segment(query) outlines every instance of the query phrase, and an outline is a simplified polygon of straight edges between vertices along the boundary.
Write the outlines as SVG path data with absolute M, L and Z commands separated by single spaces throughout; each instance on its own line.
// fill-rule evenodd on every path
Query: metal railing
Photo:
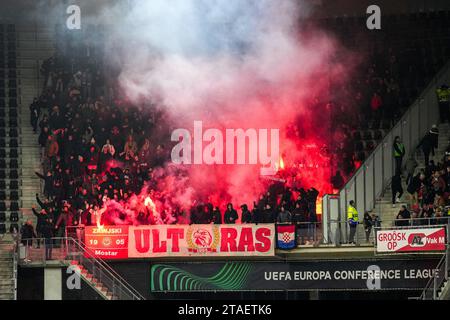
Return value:
M 395 167 L 392 149 L 393 141 L 396 136 L 400 136 L 405 146 L 406 152 L 404 160 L 415 153 L 416 148 L 422 137 L 426 134 L 433 124 L 437 124 L 439 120 L 439 116 L 438 103 L 435 91 L 437 87 L 443 83 L 450 82 L 450 62 L 448 62 L 433 79 L 398 122 L 383 139 L 341 190 L 335 195 L 324 195 L 323 200 L 322 207 L 324 211 L 323 220 L 324 233 L 328 234 L 331 227 L 330 223 L 334 221 L 346 221 L 346 212 L 350 199 L 355 201 L 358 212 L 362 213 L 373 209 L 377 200 L 380 199 L 384 191 L 389 184 L 393 175 Z M 333 243 L 333 238 L 327 239 L 328 243 Z M 339 230 L 332 230 L 332 233 L 337 233 Z
M 72 238 L 59 238 L 43 239 L 35 238 L 33 239 L 22 239 L 21 244 L 17 243 L 17 248 L 19 248 L 19 263 L 26 264 L 33 262 L 38 262 L 45 266 L 49 263 L 47 261 L 58 260 L 66 264 L 75 261 L 92 275 L 94 279 L 98 280 L 100 284 L 107 288 L 108 292 L 112 295 L 112 299 L 119 300 L 146 300 L 143 296 L 126 281 L 111 267 L 101 259 L 97 258 L 93 252 L 84 246 L 82 242 Z M 33 243 L 40 243 L 39 247 L 33 247 Z
M 444 284 L 448 282 L 449 268 L 449 247 L 447 243 L 447 248 L 444 255 L 439 262 L 437 266 L 434 270 L 433 275 L 428 282 L 421 294 L 419 298 L 421 300 L 439 300 L 439 291 L 443 289 Z
M 14 242 L 13 255 L 13 279 L 14 285 L 13 283 L 14 289 L 14 300 L 17 300 L 17 294 L 18 274 L 18 265 L 19 261 L 18 250 L 18 242 L 16 241 Z M 17 235 L 17 234 L 18 233 L 14 234 Z
M 405 223 L 404 227 L 405 226 L 417 227 L 424 226 L 446 225 L 450 223 L 450 216 L 444 216 L 440 217 L 436 217 L 420 218 L 400 219 L 396 219 L 392 221 L 392 226 L 397 227 L 402 227 L 401 223 L 402 224 Z

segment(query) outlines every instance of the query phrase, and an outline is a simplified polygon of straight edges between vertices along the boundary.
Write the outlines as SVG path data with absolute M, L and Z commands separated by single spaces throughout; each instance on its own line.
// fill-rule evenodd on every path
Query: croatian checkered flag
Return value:
M 295 225 L 277 225 L 277 248 L 286 250 L 295 248 L 296 246 Z

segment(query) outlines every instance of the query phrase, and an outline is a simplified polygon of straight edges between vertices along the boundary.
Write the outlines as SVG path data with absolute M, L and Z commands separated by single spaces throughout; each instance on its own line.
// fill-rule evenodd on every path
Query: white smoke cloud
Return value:
M 114 45 L 120 44 L 120 48 L 111 47 L 110 51 L 122 65 L 122 71 L 119 80 L 127 95 L 132 99 L 147 98 L 157 99 L 175 114 L 198 119 L 207 113 L 222 114 L 239 110 L 241 116 L 246 116 L 241 104 L 246 104 L 248 115 L 252 115 L 261 102 L 261 95 L 282 101 L 284 96 L 291 98 L 298 82 L 307 79 L 323 62 L 331 47 L 328 41 L 319 37 L 311 44 L 301 44 L 298 38 L 299 18 L 308 12 L 307 6 L 298 1 L 286 0 L 153 0 L 131 2 L 129 11 L 117 16 L 111 38 Z M 297 89 L 296 95 L 302 95 Z

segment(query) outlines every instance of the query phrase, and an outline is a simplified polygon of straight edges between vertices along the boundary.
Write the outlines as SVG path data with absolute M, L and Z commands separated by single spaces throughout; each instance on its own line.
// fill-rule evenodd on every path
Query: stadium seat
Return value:
M 12 158 L 18 158 L 18 149 L 16 148 L 11 148 L 10 150 L 9 157 Z
M 9 69 L 15 69 L 17 68 L 17 64 L 15 60 L 8 60 L 8 64 L 7 64 Z
M 18 125 L 18 123 L 17 118 L 10 118 L 9 121 L 9 126 L 12 127 L 16 128 Z
M 15 190 L 11 191 L 10 192 L 10 200 L 16 201 L 19 200 L 19 195 L 18 191 L 13 191 Z
M 19 189 L 19 185 L 18 180 L 11 180 L 9 186 L 10 189 L 13 190 L 17 190 Z
M 20 231 L 19 226 L 17 223 L 12 223 L 10 224 L 9 233 L 12 233 L 16 232 L 18 233 Z
M 14 138 L 12 139 L 10 139 L 9 147 L 12 148 L 18 148 L 18 140 Z
M 0 223 L 2 223 L 6 221 L 6 213 L 4 212 L 0 212 Z
M 0 190 L 2 190 L 6 189 L 6 182 L 4 180 L 0 180 Z
M 12 79 L 8 81 L 8 86 L 11 88 L 16 88 L 17 86 L 17 80 Z
M 6 200 L 6 193 L 3 189 L 1 192 L 0 190 L 0 200 Z
M 18 173 L 18 171 L 16 170 L 10 170 L 9 178 L 12 179 L 17 179 L 19 178 Z
M 10 159 L 9 166 L 9 168 L 14 169 L 18 169 L 18 160 L 16 159 Z
M 18 136 L 18 129 L 16 128 L 11 128 L 9 131 L 9 137 L 17 138 Z
M 12 203 L 11 201 L 10 210 L 11 211 L 19 211 L 20 207 L 19 209 L 19 205 L 18 202 L 14 201 Z
M 4 224 L 0 224 L 0 234 L 4 235 L 6 232 L 6 225 Z
M 6 203 L 4 202 L 0 202 L 0 211 L 6 211 Z
M 11 212 L 10 215 L 10 222 L 15 222 L 19 221 L 19 216 L 18 212 Z
M 6 175 L 5 170 L 0 170 L 0 179 L 5 179 L 6 177 Z
M 0 169 L 5 169 L 6 167 L 6 160 L 4 159 L 0 159 Z

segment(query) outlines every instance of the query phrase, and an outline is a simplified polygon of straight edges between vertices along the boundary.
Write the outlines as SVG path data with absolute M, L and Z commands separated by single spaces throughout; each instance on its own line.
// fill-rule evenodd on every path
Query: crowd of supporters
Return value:
M 36 237 L 63 236 L 67 226 L 94 225 L 96 216 L 107 199 L 111 199 L 124 204 L 135 194 L 139 194 L 144 185 L 151 184 L 155 169 L 163 165 L 170 157 L 167 145 L 171 141 L 165 141 L 170 135 L 165 124 L 164 114 L 152 105 L 133 105 L 121 97 L 112 76 L 102 62 L 102 51 L 86 42 L 78 42 L 66 34 L 60 36 L 55 56 L 43 62 L 41 71 L 45 79 L 43 93 L 30 104 L 31 125 L 38 136 L 37 140 L 42 149 L 42 172 L 35 173 L 43 182 L 44 199 L 36 195 L 37 206 L 33 206 L 33 212 L 37 218 Z M 239 204 L 241 210 L 235 210 L 230 203 L 224 213 L 210 203 L 194 206 L 189 214 L 191 223 L 235 223 L 238 219 L 242 223 L 296 222 L 305 224 L 304 228 L 308 228 L 308 222 L 317 223 L 316 203 L 319 192 L 313 188 L 309 190 L 300 189 L 292 190 L 284 186 L 280 188 L 273 188 L 251 204 Z M 151 223 L 148 216 L 139 214 L 138 219 L 141 224 Z M 26 222 L 24 230 L 32 236 L 30 221 Z M 176 217 L 169 223 L 178 223 Z
M 169 142 L 165 115 L 150 102 L 134 106 L 122 96 L 116 82 L 118 71 L 105 64 L 103 47 L 94 44 L 99 41 L 99 34 L 88 28 L 80 35 L 65 32 L 57 35 L 56 54 L 44 62 L 41 70 L 45 80 L 43 93 L 30 104 L 31 124 L 38 135 L 38 141 L 43 151 L 42 172 L 35 172 L 44 182 L 44 200 L 36 196 L 40 209 L 34 208 L 34 213 L 38 216 L 37 233 L 48 229 L 62 236 L 65 226 L 89 225 L 94 223 L 92 217 L 100 210 L 106 198 L 125 202 L 134 194 L 139 193 L 145 183 L 151 183 L 155 168 L 163 165 L 169 157 Z M 331 181 L 334 188 L 339 189 L 344 185 L 345 181 L 359 166 L 367 153 L 374 149 L 383 134 L 379 129 L 388 130 L 392 124 L 402 113 L 416 93 L 415 89 L 420 79 L 424 82 L 424 77 L 408 63 L 402 63 L 398 57 L 404 53 L 399 48 L 383 50 L 370 47 L 367 58 L 372 64 L 361 64 L 355 72 L 354 81 L 338 90 L 332 101 L 323 101 L 323 96 L 313 99 L 310 110 L 324 110 L 323 116 L 330 118 L 329 129 L 320 133 L 328 137 L 330 161 L 337 170 Z M 225 213 L 208 203 L 192 208 L 190 213 L 191 223 L 233 223 L 239 220 L 244 223 L 253 222 L 304 222 L 313 224 L 317 222 L 315 206 L 318 192 L 314 189 L 309 190 L 281 188 L 283 190 L 263 195 L 252 204 L 240 204 L 240 216 L 230 203 Z M 374 133 L 363 147 L 363 153 L 356 143 L 355 128 L 366 123 Z M 299 121 L 300 125 L 292 132 L 302 139 L 304 121 Z M 309 125 L 319 128 L 324 119 L 317 117 Z M 424 195 L 420 190 L 410 193 L 423 201 Z M 417 176 L 408 177 L 408 193 L 411 182 L 417 182 Z M 405 78 L 412 83 L 404 89 Z M 425 177 L 430 180 L 432 173 Z M 421 147 L 426 148 L 426 141 Z M 428 168 L 424 174 L 431 172 Z
M 408 205 L 402 205 L 396 217 L 395 226 L 448 224 L 450 204 L 450 140 L 444 156 L 436 162 L 430 159 L 430 155 L 436 159 L 436 150 L 438 146 L 438 140 L 439 132 L 437 126 L 433 126 L 430 131 L 426 134 L 419 146 L 419 150 L 424 153 L 424 169 L 418 170 L 418 163 L 413 154 L 406 162 L 404 178 L 405 178 L 407 196 L 405 195 L 402 184 L 402 177 L 400 174 L 393 177 L 392 182 L 392 198 L 393 208 L 398 201 L 399 203 L 402 196 L 408 197 Z

